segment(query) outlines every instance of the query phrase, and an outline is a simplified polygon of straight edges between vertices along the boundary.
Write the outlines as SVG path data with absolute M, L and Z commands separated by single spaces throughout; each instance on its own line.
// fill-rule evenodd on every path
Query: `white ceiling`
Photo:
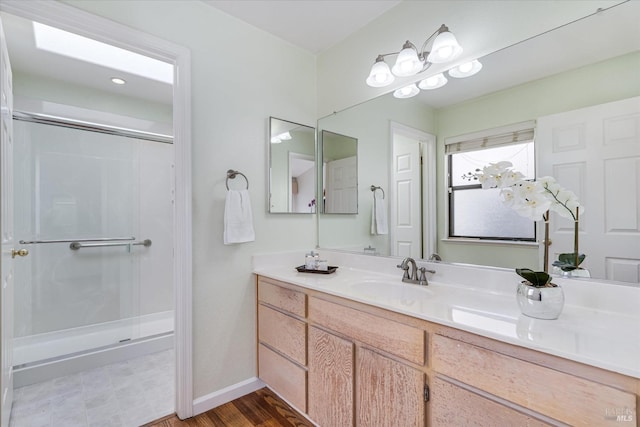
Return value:
M 340 42 L 353 33 L 398 4 L 402 0 L 242 0 L 202 0 L 207 4 L 225 12 L 241 20 L 281 38 L 314 54 L 318 54 Z
M 13 71 L 69 83 L 75 85 L 83 86 L 102 91 L 168 105 L 172 104 L 172 85 L 132 74 L 93 64 L 36 48 L 32 21 L 2 12 L 1 16 L 11 63 Z M 111 83 L 111 77 L 119 77 L 125 79 L 128 84 L 120 86 Z
M 481 59 L 485 66 L 481 73 L 468 79 L 458 80 L 450 79 L 450 84 L 434 91 L 424 91 L 421 95 L 422 101 L 436 108 L 449 105 L 555 73 L 599 61 L 639 49 L 640 41 L 640 1 L 631 1 L 596 15 L 487 56 Z M 208 4 L 312 52 L 319 52 L 338 43 L 400 2 L 399 0 L 347 0 L 343 1 L 325 0 L 253 0 L 235 1 L 201 0 Z M 13 68 L 21 71 L 115 93 L 167 104 L 171 103 L 172 91 L 170 85 L 131 75 L 123 75 L 129 84 L 122 86 L 113 85 L 108 79 L 114 75 L 113 70 L 36 49 L 30 21 L 2 13 Z M 420 77 L 428 77 L 428 71 Z

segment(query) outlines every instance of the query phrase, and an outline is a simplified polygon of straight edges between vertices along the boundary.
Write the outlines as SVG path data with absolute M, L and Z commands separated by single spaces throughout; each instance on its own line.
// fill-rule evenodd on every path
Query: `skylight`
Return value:
M 173 65 L 136 53 L 69 32 L 42 24 L 33 21 L 34 34 L 37 48 L 87 62 L 144 77 L 173 85 Z

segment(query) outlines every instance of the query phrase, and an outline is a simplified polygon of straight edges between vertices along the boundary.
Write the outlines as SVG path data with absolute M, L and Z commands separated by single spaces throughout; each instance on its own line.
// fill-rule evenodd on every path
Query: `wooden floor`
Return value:
M 182 421 L 175 415 L 158 420 L 142 427 L 218 427 L 223 426 L 244 427 L 258 426 L 263 427 L 276 427 L 280 426 L 287 427 L 309 427 L 314 426 L 296 411 L 283 401 L 269 389 L 265 388 L 213 409 L 194 417 Z

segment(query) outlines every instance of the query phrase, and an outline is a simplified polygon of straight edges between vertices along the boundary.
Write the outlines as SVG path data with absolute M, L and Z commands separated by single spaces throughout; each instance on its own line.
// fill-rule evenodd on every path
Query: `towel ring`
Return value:
M 378 186 L 371 185 L 370 189 L 371 189 L 372 192 L 374 192 L 374 199 L 375 197 L 375 191 L 378 190 L 382 191 L 382 198 L 385 199 L 385 195 L 384 191 L 382 187 Z
M 247 177 L 242 173 L 238 171 L 231 169 L 230 168 L 227 172 L 227 177 L 225 183 L 227 190 L 229 190 L 228 181 L 230 179 L 235 179 L 237 175 L 241 175 L 245 180 L 247 184 L 246 190 L 247 189 L 249 188 L 249 183 Z

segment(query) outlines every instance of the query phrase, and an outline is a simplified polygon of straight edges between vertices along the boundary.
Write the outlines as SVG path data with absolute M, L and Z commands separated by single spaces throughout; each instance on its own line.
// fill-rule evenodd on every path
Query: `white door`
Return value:
M 12 347 L 13 335 L 13 286 L 14 274 L 13 261 L 14 255 L 13 216 L 13 136 L 12 119 L 13 113 L 12 76 L 3 28 L 0 20 L 0 71 L 1 75 L 0 90 L 1 105 L 0 124 L 0 224 L 1 253 L 0 268 L 1 285 L 0 296 L 0 318 L 1 326 L 0 339 L 1 369 L 0 385 L 2 401 L 0 412 L 1 426 L 6 427 L 9 423 L 13 393 L 13 351 Z M 28 253 L 22 251 L 21 256 Z
M 390 127 L 392 152 L 391 179 L 390 192 L 390 253 L 394 256 L 425 258 L 435 251 L 436 224 L 435 197 L 435 136 L 416 129 L 393 122 Z
M 326 190 L 326 213 L 357 213 L 357 163 L 356 156 L 353 156 L 328 162 L 326 172 L 327 183 Z
M 640 96 L 628 99 L 539 118 L 536 131 L 537 176 L 551 175 L 556 178 L 560 185 L 576 193 L 585 208 L 584 215 L 579 216 L 579 252 L 587 254 L 582 266 L 590 271 L 592 277 L 635 283 L 640 283 Z M 551 217 L 550 236 L 550 262 L 554 261 L 559 253 L 573 253 L 573 222 L 555 215 Z
M 391 243 L 391 256 L 422 258 L 421 188 L 420 151 L 420 141 L 396 132 L 393 136 L 393 156 L 393 181 L 390 193 L 391 201 L 390 207 Z

